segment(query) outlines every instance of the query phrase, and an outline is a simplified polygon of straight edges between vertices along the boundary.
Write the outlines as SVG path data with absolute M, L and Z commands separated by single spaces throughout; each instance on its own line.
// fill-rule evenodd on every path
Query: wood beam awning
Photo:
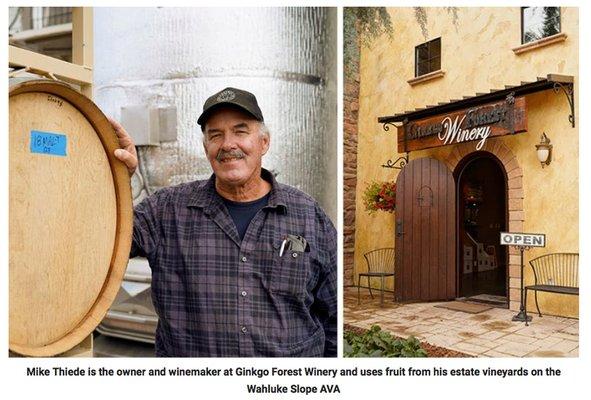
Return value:
M 435 105 L 430 105 L 390 116 L 379 117 L 378 122 L 383 124 L 384 130 L 389 131 L 388 125 L 394 125 L 398 122 L 406 123 L 412 121 L 429 117 L 449 113 L 458 110 L 473 107 L 506 99 L 510 97 L 517 97 L 551 89 L 557 93 L 561 91 L 565 94 L 569 103 L 570 109 L 569 121 L 574 128 L 575 124 L 574 85 L 574 77 L 570 76 L 554 74 L 550 74 L 545 77 L 538 77 L 536 81 L 530 82 L 523 82 L 519 85 L 514 86 L 508 85 L 501 89 L 491 89 L 489 93 L 477 93 L 471 96 L 465 96 L 461 99 L 452 99 L 447 102 L 442 102 Z

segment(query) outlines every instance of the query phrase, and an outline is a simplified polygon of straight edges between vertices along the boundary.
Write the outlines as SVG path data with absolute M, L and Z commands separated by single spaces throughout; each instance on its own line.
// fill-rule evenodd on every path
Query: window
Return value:
M 522 44 L 531 42 L 560 33 L 560 7 L 522 7 L 521 11 L 522 29 Z
M 441 69 L 441 38 L 438 38 L 415 47 L 415 75 L 416 77 L 430 73 Z

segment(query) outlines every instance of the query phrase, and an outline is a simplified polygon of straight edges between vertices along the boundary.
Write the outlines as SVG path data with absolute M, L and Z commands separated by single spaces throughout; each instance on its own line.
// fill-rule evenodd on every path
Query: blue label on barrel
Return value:
M 30 152 L 58 156 L 66 156 L 67 139 L 66 135 L 49 132 L 47 132 L 32 130 L 31 133 Z

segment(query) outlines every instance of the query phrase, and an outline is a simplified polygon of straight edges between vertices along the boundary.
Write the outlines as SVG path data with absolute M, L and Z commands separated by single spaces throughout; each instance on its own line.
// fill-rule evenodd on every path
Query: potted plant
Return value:
M 388 212 L 392 212 L 395 210 L 396 200 L 396 184 L 393 182 L 385 182 L 371 181 L 363 193 L 363 199 L 366 210 L 370 214 L 371 214 L 379 210 Z

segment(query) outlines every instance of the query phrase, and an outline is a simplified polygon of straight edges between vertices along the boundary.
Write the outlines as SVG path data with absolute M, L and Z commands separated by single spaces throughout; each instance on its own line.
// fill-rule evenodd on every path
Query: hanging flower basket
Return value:
M 396 199 L 396 184 L 393 182 L 381 182 L 373 181 L 368 185 L 363 194 L 363 200 L 366 210 L 370 215 L 379 210 L 391 212 L 395 211 Z

